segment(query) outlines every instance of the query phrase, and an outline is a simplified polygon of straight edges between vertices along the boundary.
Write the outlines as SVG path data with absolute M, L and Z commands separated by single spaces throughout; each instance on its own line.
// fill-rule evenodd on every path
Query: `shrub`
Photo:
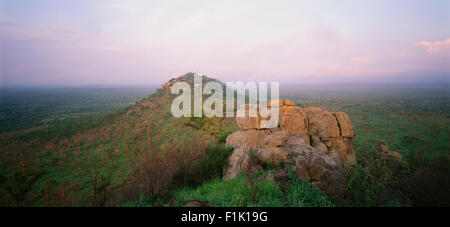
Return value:
M 218 143 L 226 143 L 226 140 L 228 136 L 234 132 L 234 130 L 230 129 L 226 130 L 219 131 L 218 136 L 217 134 Z
M 40 171 L 36 170 L 35 165 L 30 161 L 23 161 L 15 168 L 11 176 L 7 179 L 6 177 L 2 177 L 1 182 L 0 194 L 2 195 L 4 201 L 0 200 L 3 204 L 5 201 L 7 206 L 19 206 L 30 205 L 29 202 L 33 199 L 34 195 L 31 193 L 33 188 L 36 183 L 45 173 L 44 171 Z
M 347 186 L 347 195 L 349 200 L 351 200 L 352 204 L 356 206 L 382 206 L 386 205 L 389 201 L 386 197 L 389 185 L 392 183 L 393 177 L 392 171 L 387 168 L 384 163 L 380 161 L 376 161 L 373 166 L 364 167 L 359 164 L 353 165 L 350 170 L 350 177 Z M 377 174 L 373 175 L 374 168 Z
M 394 185 L 398 190 L 407 195 L 410 201 L 413 206 L 448 206 L 450 203 L 450 194 L 447 192 L 450 187 L 450 181 L 449 160 L 447 155 L 441 155 L 429 156 L 419 153 L 412 153 L 407 156 L 410 166 L 411 171 L 406 172 L 396 178 L 395 185 Z
M 336 205 L 325 195 L 316 187 L 303 181 L 299 180 L 296 173 L 289 173 L 290 179 L 290 183 L 289 181 L 290 188 L 287 192 L 286 199 L 287 197 L 287 206 L 302 207 L 333 207 Z
M 223 172 L 223 168 L 228 165 L 228 156 L 232 154 L 233 148 L 227 147 L 224 145 L 217 144 L 215 145 L 209 145 L 206 149 L 206 156 L 202 157 L 193 163 L 184 163 L 178 173 L 173 177 L 179 186 L 189 185 L 191 186 L 195 186 L 218 177 L 222 177 Z

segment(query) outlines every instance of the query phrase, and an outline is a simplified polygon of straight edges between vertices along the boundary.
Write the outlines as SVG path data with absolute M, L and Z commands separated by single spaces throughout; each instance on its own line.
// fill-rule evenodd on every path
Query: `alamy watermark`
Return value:
M 277 127 L 279 119 L 279 88 L 279 82 L 270 82 L 270 93 L 271 105 L 267 106 L 268 96 L 268 82 L 248 82 L 244 84 L 243 82 L 227 82 L 225 85 L 225 112 L 224 109 L 224 89 L 221 83 L 213 81 L 206 82 L 203 87 L 202 75 L 195 74 L 194 77 L 193 89 L 187 82 L 179 81 L 174 83 L 171 88 L 171 94 L 180 95 L 173 100 L 171 107 L 171 112 L 174 117 L 200 117 L 204 116 L 209 117 L 224 117 L 224 111 L 226 117 L 235 117 L 235 99 L 237 106 L 236 117 L 245 117 L 258 118 L 260 124 L 260 128 L 272 128 Z M 210 95 L 207 99 L 203 101 L 203 95 Z M 192 112 L 192 100 L 194 104 Z M 248 103 L 245 102 L 248 96 Z

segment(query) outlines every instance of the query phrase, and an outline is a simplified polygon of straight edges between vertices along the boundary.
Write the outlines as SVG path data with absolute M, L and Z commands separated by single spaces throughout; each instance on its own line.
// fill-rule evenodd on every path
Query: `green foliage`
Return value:
M 218 177 L 222 177 L 223 172 L 223 168 L 228 165 L 227 157 L 232 154 L 233 148 L 220 144 L 216 144 L 214 145 L 209 145 L 206 149 L 206 155 L 195 162 L 191 165 L 183 165 L 179 173 L 175 175 L 175 180 L 178 185 L 192 185 L 190 186 L 198 185 L 206 181 L 209 181 L 213 179 Z
M 204 200 L 208 201 L 211 205 L 220 207 L 227 206 L 233 207 L 242 206 L 264 206 L 275 207 L 284 206 L 283 197 L 282 193 L 273 180 L 258 182 L 254 187 L 255 193 L 254 200 L 252 200 L 252 191 L 248 186 L 247 177 L 243 174 L 242 174 L 230 180 L 225 180 L 218 178 L 209 183 L 204 184 L 196 189 L 184 188 L 176 192 L 175 195 L 176 205 L 180 206 L 183 205 L 186 201 L 194 199 Z
M 35 171 L 32 161 L 22 161 L 15 169 L 11 177 L 7 181 L 4 177 L 1 183 L 1 191 L 3 195 L 2 198 L 6 200 L 1 202 L 12 203 L 8 205 L 19 206 L 26 205 L 23 203 L 27 203 L 30 198 L 29 194 L 33 188 L 34 185 L 39 178 L 41 178 L 44 172 Z
M 219 131 L 219 132 L 217 136 L 218 143 L 226 143 L 226 141 L 227 137 L 235 131 L 234 129 L 226 129 Z
M 333 207 L 337 205 L 332 201 L 325 195 L 316 187 L 303 181 L 299 179 L 297 174 L 293 169 L 288 171 L 289 180 L 288 185 L 289 183 L 289 188 L 286 193 L 286 205 L 293 207 Z
M 54 138 L 59 138 L 68 137 L 80 132 L 96 128 L 118 120 L 120 117 L 130 109 L 130 107 L 126 107 L 110 113 L 88 117 L 90 116 L 84 116 L 76 118 L 68 118 L 60 120 L 56 120 L 52 121 L 52 127 L 47 127 L 40 130 L 34 131 L 24 134 L 19 135 L 10 139 L 15 140 L 25 141 L 33 139 L 48 140 Z
M 261 166 L 264 170 L 271 170 L 275 169 L 275 167 L 271 162 L 267 162 L 261 161 L 256 153 L 256 151 L 250 151 L 249 153 L 250 161 L 254 164 L 252 165 L 257 165 Z
M 290 189 L 287 194 L 287 202 L 288 206 L 303 207 L 332 207 L 337 206 L 333 202 L 324 195 L 318 188 L 298 179 L 292 179 L 290 185 Z
M 393 175 L 391 170 L 380 160 L 375 161 L 374 166 L 368 167 L 364 167 L 359 164 L 353 165 L 350 170 L 350 178 L 348 183 L 347 188 L 348 195 L 352 201 L 354 206 L 384 206 L 390 201 L 385 196 L 388 191 L 387 190 L 393 179 Z
M 273 164 L 269 162 L 263 162 L 262 161 L 261 166 L 264 170 L 271 170 L 275 168 Z
M 146 96 L 157 89 L 154 87 L 127 86 L 115 87 L 70 87 L 66 88 L 48 87 L 32 87 L 26 88 L 22 87 L 12 88 L 0 88 L 1 103 L 0 114 L 0 132 L 4 132 L 14 130 L 27 129 L 38 126 L 52 125 L 54 124 L 59 125 L 61 120 L 68 119 L 72 120 L 100 115 L 128 106 L 132 102 L 134 102 Z
M 224 118 L 215 117 L 213 118 L 208 118 L 205 116 L 201 116 L 203 117 L 191 117 L 187 119 L 184 123 L 185 126 L 208 133 L 210 135 L 216 138 L 218 143 L 225 143 L 228 136 L 235 131 L 234 127 L 230 127 L 229 122 Z
M 449 159 L 448 155 L 439 155 L 431 156 L 424 154 L 415 154 L 413 153 L 407 156 L 409 162 L 411 162 L 409 171 L 398 176 L 394 186 L 400 190 L 410 198 L 412 205 L 421 207 L 426 206 L 440 206 L 444 207 L 450 205 L 450 194 L 447 192 L 450 187 L 450 174 Z
M 195 199 L 207 201 L 213 206 L 267 206 L 271 207 L 286 206 L 313 207 L 319 206 L 326 207 L 335 206 L 335 204 L 329 199 L 317 188 L 299 180 L 295 173 L 290 175 L 290 179 L 288 183 L 289 189 L 283 194 L 278 184 L 273 179 L 267 180 L 266 178 L 267 172 L 258 172 L 254 174 L 242 174 L 230 180 L 225 180 L 218 178 L 208 183 L 202 185 L 195 189 L 187 187 L 181 189 L 175 193 L 175 197 L 176 205 L 181 206 L 187 201 Z

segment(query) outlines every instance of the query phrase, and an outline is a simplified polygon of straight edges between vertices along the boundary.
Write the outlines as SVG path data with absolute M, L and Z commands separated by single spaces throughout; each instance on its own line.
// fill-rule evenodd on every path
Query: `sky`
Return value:
M 106 84 L 120 85 L 147 84 L 161 84 L 173 77 L 189 72 L 197 72 L 225 81 L 275 81 L 286 84 L 332 83 L 429 83 L 448 84 L 450 80 L 450 0 L 396 0 L 316 0 L 312 1 L 291 0 L 203 0 L 84 0 L 0 0 L 0 85 L 83 85 Z

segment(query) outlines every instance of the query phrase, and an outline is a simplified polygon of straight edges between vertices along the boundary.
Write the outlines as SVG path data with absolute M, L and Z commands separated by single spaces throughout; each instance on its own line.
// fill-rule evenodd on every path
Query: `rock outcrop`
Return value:
M 390 151 L 386 142 L 382 140 L 378 140 L 377 143 L 375 150 L 379 155 L 389 158 L 394 158 L 400 160 L 402 159 L 402 157 L 400 153 L 391 150 Z
M 169 90 L 169 92 L 172 88 L 172 85 L 177 82 L 179 81 L 183 81 L 179 78 L 173 78 L 171 79 L 167 82 L 168 83 L 162 85 L 161 88 L 161 89 L 165 90 Z
M 297 107 L 294 102 L 287 100 L 279 100 L 274 103 L 280 106 L 278 127 L 267 129 L 259 127 L 261 122 L 261 117 L 236 117 L 237 125 L 242 130 L 232 133 L 226 140 L 227 145 L 236 148 L 229 159 L 230 166 L 224 170 L 224 178 L 229 179 L 235 177 L 241 172 L 254 168 L 250 157 L 255 157 L 261 162 L 268 162 L 278 167 L 282 161 L 295 166 L 299 177 L 315 185 L 328 194 L 333 196 L 342 194 L 345 188 L 347 167 L 356 161 L 355 154 L 352 147 L 352 140 L 355 135 L 351 120 L 347 114 L 340 112 L 333 113 L 315 107 L 301 108 Z M 250 105 L 246 106 L 237 111 L 248 111 Z M 272 103 L 267 103 L 270 108 Z

